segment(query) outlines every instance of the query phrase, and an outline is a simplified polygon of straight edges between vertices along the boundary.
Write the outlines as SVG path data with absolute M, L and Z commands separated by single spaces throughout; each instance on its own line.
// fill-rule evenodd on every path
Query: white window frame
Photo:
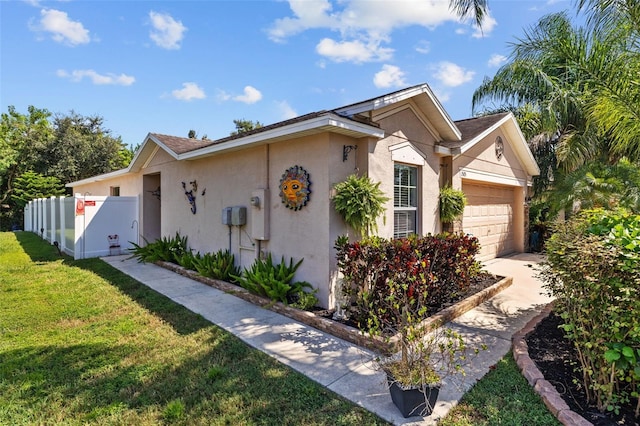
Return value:
M 413 234 L 419 234 L 419 216 L 420 190 L 419 179 L 420 171 L 418 166 L 400 163 L 394 163 L 394 238 L 403 238 Z M 402 214 L 407 217 L 413 216 L 413 226 L 405 224 L 402 230 L 399 230 L 399 223 L 398 216 Z M 408 170 L 409 174 L 406 184 L 399 182 L 397 174 L 399 170 Z M 406 203 L 402 198 L 406 195 Z M 412 222 L 409 218 L 406 222 Z

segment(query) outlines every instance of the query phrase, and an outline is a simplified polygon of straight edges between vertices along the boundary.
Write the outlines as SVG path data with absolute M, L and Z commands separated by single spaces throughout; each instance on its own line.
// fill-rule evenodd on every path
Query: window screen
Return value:
M 417 233 L 416 223 L 418 199 L 417 176 L 417 167 L 405 165 L 397 164 L 394 167 L 394 238 L 400 238 Z

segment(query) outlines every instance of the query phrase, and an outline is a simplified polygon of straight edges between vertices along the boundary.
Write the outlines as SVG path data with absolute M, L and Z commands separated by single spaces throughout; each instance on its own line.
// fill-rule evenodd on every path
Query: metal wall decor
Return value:
M 498 135 L 495 141 L 495 151 L 496 157 L 499 161 L 503 157 L 504 151 L 504 144 L 502 138 Z
M 182 187 L 189 203 L 191 206 L 191 212 L 196 215 L 196 198 L 198 186 L 196 180 L 188 182 L 191 186 L 191 190 L 187 191 L 186 187 L 187 187 L 186 183 L 182 181 Z M 206 187 L 202 192 L 201 196 L 204 196 L 206 192 Z
M 291 167 L 285 171 L 281 178 L 279 187 L 280 191 L 279 195 L 280 195 L 282 202 L 288 208 L 297 211 L 306 205 L 309 200 L 309 196 L 311 192 L 310 187 L 311 184 L 308 172 L 303 168 L 297 165 Z

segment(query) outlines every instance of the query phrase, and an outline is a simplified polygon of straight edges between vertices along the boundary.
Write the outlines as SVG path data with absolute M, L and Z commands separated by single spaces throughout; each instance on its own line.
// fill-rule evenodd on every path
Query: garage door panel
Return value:
M 463 216 L 463 231 L 479 238 L 481 249 L 478 259 L 485 260 L 515 251 L 515 243 L 513 221 L 513 210 L 514 195 L 513 188 L 472 182 L 463 182 L 462 188 L 466 195 L 467 201 Z

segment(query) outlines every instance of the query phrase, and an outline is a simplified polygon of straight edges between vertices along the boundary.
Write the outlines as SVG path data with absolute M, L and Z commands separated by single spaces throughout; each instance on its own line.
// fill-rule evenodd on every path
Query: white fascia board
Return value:
M 521 131 L 513 113 L 509 113 L 504 117 L 493 125 L 482 132 L 473 139 L 463 145 L 455 155 L 461 154 L 467 151 L 494 131 L 503 125 L 506 125 L 505 131 L 509 136 L 509 140 L 512 147 L 520 159 L 528 174 L 532 176 L 536 176 L 540 174 L 540 170 L 528 146 L 525 138 Z
M 379 97 L 366 102 L 356 104 L 349 107 L 339 108 L 335 110 L 337 113 L 352 116 L 364 112 L 377 110 L 386 106 L 394 104 L 398 102 L 412 98 L 421 94 L 426 94 L 440 115 L 445 121 L 452 132 L 456 135 L 458 140 L 462 137 L 461 133 L 440 102 L 427 84 L 417 86 L 389 95 Z
M 100 181 L 111 179 L 127 174 L 130 169 L 126 168 L 103 174 L 99 175 L 88 178 L 81 180 L 65 184 L 65 187 L 73 187 L 86 184 L 94 183 Z
M 379 128 L 365 124 L 359 123 L 332 113 L 327 114 L 307 120 L 280 127 L 267 131 L 261 132 L 248 136 L 209 146 L 182 154 L 178 155 L 178 160 L 185 160 L 192 159 L 223 152 L 230 150 L 235 150 L 257 144 L 267 143 L 271 140 L 292 136 L 298 133 L 303 133 L 324 128 L 331 127 L 342 129 L 352 132 L 358 133 L 363 137 L 367 137 L 384 138 L 384 131 Z
M 459 168 L 459 174 L 462 179 L 467 179 L 471 180 L 504 185 L 523 187 L 529 186 L 529 183 L 527 179 L 521 179 L 514 177 L 501 175 L 494 173 L 478 170 L 467 168 Z
M 176 160 L 179 159 L 179 155 L 177 154 L 163 143 L 157 138 L 151 134 L 149 134 L 145 140 L 145 145 L 149 139 L 150 140 L 154 142 L 155 144 L 159 146 Z M 154 153 L 156 152 L 155 150 Z

